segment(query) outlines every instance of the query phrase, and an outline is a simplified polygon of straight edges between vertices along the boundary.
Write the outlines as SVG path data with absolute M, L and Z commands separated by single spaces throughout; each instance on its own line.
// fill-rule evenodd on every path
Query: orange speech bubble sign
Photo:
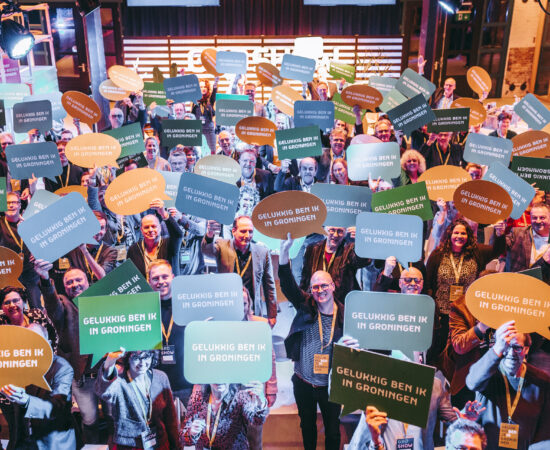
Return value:
M 108 135 L 101 133 L 90 133 L 79 135 L 70 140 L 67 144 L 65 149 L 65 153 L 70 162 L 84 168 L 90 168 L 95 166 L 110 166 L 118 168 L 117 159 L 121 152 L 121 146 L 118 140 Z
M 289 86 L 283 86 L 275 86 L 271 92 L 271 99 L 279 111 L 280 111 L 288 116 L 294 117 L 294 102 L 296 102 L 303 99 L 301 95 Z
M 209 48 L 201 51 L 201 61 L 203 66 L 207 72 L 215 76 L 219 76 L 223 74 L 216 72 L 216 62 L 217 52 L 214 48 Z
M 0 288 L 11 286 L 24 289 L 24 286 L 19 282 L 18 278 L 21 274 L 23 269 L 23 254 L 18 254 L 14 251 L 6 247 L 0 246 Z
M 458 211 L 466 217 L 476 222 L 483 224 L 492 224 L 508 218 L 513 208 L 513 203 L 511 197 L 505 189 L 495 183 L 485 180 L 472 180 L 458 186 L 455 191 L 453 198 L 454 204 Z
M 76 192 L 82 195 L 85 200 L 87 200 L 88 196 L 87 187 L 78 185 L 70 185 L 58 189 L 53 193 L 59 196 L 63 197 L 67 195 L 72 192 Z
M 254 227 L 261 233 L 267 236 L 280 239 L 287 239 L 287 233 L 291 233 L 293 238 L 305 236 L 311 233 L 325 234 L 323 227 L 327 214 L 327 210 L 325 205 L 321 199 L 314 195 L 306 192 L 298 191 L 286 191 L 273 194 L 263 200 L 254 208 L 252 216 Z
M 129 97 L 130 92 L 123 89 L 117 86 L 109 78 L 100 84 L 99 89 L 101 95 L 105 98 L 111 101 L 118 101 L 123 99 Z
M 242 141 L 252 145 L 268 145 L 273 146 L 275 139 L 275 132 L 277 128 L 273 122 L 267 118 L 251 116 L 241 119 L 236 126 L 236 134 Z
M 441 198 L 446 201 L 453 201 L 455 191 L 458 186 L 471 180 L 471 176 L 463 169 L 457 166 L 445 165 L 443 166 L 436 166 L 429 169 L 422 174 L 418 179 L 419 182 L 425 181 L 429 199 L 435 201 Z
M 469 120 L 470 126 L 476 126 L 481 124 L 485 121 L 487 113 L 483 105 L 477 100 L 470 98 L 466 98 L 465 97 L 454 100 L 451 106 L 453 108 L 470 108 L 470 113 Z
M 105 202 L 107 207 L 114 213 L 124 215 L 129 215 L 138 214 L 148 209 L 152 199 L 172 200 L 165 193 L 165 186 L 166 182 L 164 178 L 158 171 L 148 168 L 139 168 L 137 169 L 128 171 L 115 178 L 113 182 L 109 185 L 105 193 Z
M 490 92 L 492 85 L 492 81 L 490 76 L 484 68 L 477 66 L 473 66 L 468 69 L 467 74 L 467 81 L 470 88 L 480 96 L 485 92 Z
M 511 140 L 513 144 L 512 156 L 520 156 L 540 158 L 545 158 L 550 156 L 550 134 L 547 133 L 541 130 L 530 130 L 515 136 Z
M 101 112 L 99 107 L 95 101 L 83 93 L 76 91 L 67 91 L 62 96 L 62 105 L 68 114 L 75 118 L 79 119 L 90 126 L 99 121 L 101 117 Z
M 144 82 L 142 78 L 133 70 L 127 67 L 120 65 L 113 65 L 108 70 L 108 75 L 111 80 L 114 84 L 120 88 L 130 92 L 134 92 L 141 91 L 144 86 Z
M 550 287 L 542 281 L 528 275 L 516 273 L 497 273 L 482 277 L 471 284 L 466 292 L 466 304 L 469 310 L 478 320 L 495 329 L 507 321 L 515 320 L 518 331 L 524 333 L 537 332 L 545 337 L 549 337 L 550 313 Z
M 341 97 L 344 102 L 350 106 L 359 105 L 363 109 L 373 111 L 383 102 L 383 95 L 376 89 L 365 84 L 357 84 L 346 87 L 342 92 Z
M 263 85 L 272 87 L 281 85 L 284 79 L 280 76 L 280 72 L 278 68 L 271 64 L 266 62 L 260 62 L 256 67 L 256 73 L 258 78 Z
M 53 353 L 50 345 L 47 340 L 35 332 L 22 326 L 2 325 L 0 329 L 0 386 L 11 384 L 21 387 L 26 387 L 32 384 L 47 390 L 51 391 L 50 387 L 44 378 L 51 365 L 53 358 Z
M 194 168 L 194 173 L 200 175 L 230 184 L 235 184 L 241 177 L 241 169 L 238 163 L 232 158 L 225 155 L 208 155 L 198 160 Z

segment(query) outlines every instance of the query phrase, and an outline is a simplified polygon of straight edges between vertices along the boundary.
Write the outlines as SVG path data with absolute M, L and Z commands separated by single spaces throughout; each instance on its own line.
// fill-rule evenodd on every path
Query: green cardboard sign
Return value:
M 410 99 L 421 93 L 427 102 L 436 89 L 436 86 L 430 81 L 410 68 L 406 68 L 403 72 L 401 76 L 394 87 L 405 96 Z
M 179 144 L 186 146 L 198 146 L 202 145 L 202 125 L 200 120 L 163 120 L 162 143 L 170 149 Z
M 408 98 L 402 95 L 397 89 L 393 88 L 388 92 L 384 94 L 384 99 L 382 103 L 379 107 L 381 111 L 386 112 L 406 102 Z
M 385 95 L 393 90 L 397 81 L 397 79 L 389 77 L 381 76 L 370 76 L 368 80 L 368 85 L 376 89 L 380 92 L 385 96 Z
M 254 114 L 254 106 L 251 101 L 229 100 L 222 99 L 216 101 L 216 125 L 235 126 L 242 118 L 253 116 Z
M 333 78 L 338 79 L 343 79 L 349 83 L 355 83 L 356 70 L 354 66 L 337 62 L 331 61 L 329 68 L 329 73 Z
M 144 87 L 142 91 L 143 95 L 143 102 L 148 106 L 155 101 L 157 105 L 165 104 L 167 99 L 166 94 L 163 83 L 145 82 Z
M 492 136 L 488 136 L 478 133 L 469 133 L 465 145 L 463 157 L 466 161 L 479 164 L 489 165 L 494 162 L 498 162 L 506 166 L 508 165 L 512 154 L 513 144 L 511 140 Z
M 416 215 L 425 220 L 429 220 L 433 218 L 433 214 L 430 201 L 428 195 L 425 182 L 417 182 L 417 183 L 375 193 L 372 198 L 371 205 L 373 212 L 380 212 L 392 214 L 401 214 Z
M 550 159 L 544 158 L 524 157 L 516 156 L 512 159 L 511 170 L 524 180 L 529 184 L 536 183 L 536 187 L 544 191 L 550 191 Z
M 436 119 L 427 125 L 427 130 L 429 133 L 452 132 L 467 132 L 469 129 L 469 122 L 470 108 L 452 108 L 450 109 L 441 109 L 433 110 Z
M 382 143 L 358 144 L 353 144 L 348 147 L 347 151 L 348 173 L 349 178 L 354 181 L 363 181 L 369 179 L 369 174 L 372 179 L 381 178 L 388 181 L 394 178 L 399 177 L 401 172 L 399 143 L 395 142 L 380 142 Z
M 528 124 L 529 128 L 536 130 L 540 130 L 550 123 L 550 112 L 542 102 L 536 98 L 533 94 L 529 93 L 520 101 L 514 106 L 514 111 Z
M 0 177 L 0 212 L 3 212 L 7 210 L 7 184 L 6 177 Z
M 137 168 L 147 167 L 148 163 L 143 152 L 141 152 L 134 155 L 128 155 L 123 157 L 116 160 L 119 167 L 116 172 L 117 177 L 124 173 L 125 171 L 124 165 L 130 160 L 134 160 L 137 164 Z
M 267 322 L 255 321 L 250 322 L 232 321 L 196 321 L 191 323 L 185 328 L 184 345 L 184 375 L 187 381 L 192 384 L 247 383 L 251 381 L 265 382 L 271 377 L 272 369 L 272 343 L 271 330 Z
M 115 129 L 104 131 L 103 133 L 117 139 L 121 146 L 121 152 L 119 158 L 137 154 L 145 151 L 145 148 L 142 129 L 139 122 L 138 122 Z
M 178 192 L 181 173 L 177 172 L 159 171 L 162 175 L 166 181 L 165 190 L 166 195 L 172 199 L 170 200 L 164 200 L 165 208 L 170 208 L 175 207 Z
M 25 133 L 32 129 L 37 129 L 44 133 L 48 131 L 52 128 L 52 103 L 48 100 L 40 100 L 36 101 L 30 101 L 13 104 L 13 128 L 16 133 Z
M 542 281 L 542 268 L 539 266 L 537 266 L 532 268 L 521 271 L 518 272 L 518 273 L 531 276 L 538 279 Z
M 418 96 L 413 97 L 392 109 L 388 110 L 387 114 L 395 129 L 403 131 L 406 135 L 428 123 L 432 122 L 435 118 L 433 111 L 421 94 L 416 95 Z
M 359 351 L 335 344 L 333 354 L 330 397 L 330 401 L 344 405 L 342 415 L 346 415 L 358 409 L 364 410 L 367 405 L 371 405 L 384 412 L 393 419 L 424 428 L 427 424 L 435 371 L 433 367 L 403 361 L 367 351 Z
M 233 100 L 248 101 L 250 100 L 248 96 L 243 94 L 244 95 L 238 94 L 234 94 L 216 93 L 216 101 L 223 100 Z
M 334 104 L 334 119 L 343 121 L 350 124 L 355 124 L 356 120 L 355 115 L 353 111 L 353 107 L 348 105 L 341 99 L 341 95 L 337 92 L 332 96 L 332 101 Z
M 290 159 L 295 159 L 313 156 L 317 156 L 321 155 L 323 151 L 320 135 L 320 131 L 318 126 L 307 126 L 309 127 L 294 128 L 283 130 L 275 130 L 276 142 L 279 160 Z
M 158 291 L 148 293 L 126 294 L 117 295 L 116 301 L 110 295 L 89 297 L 80 296 L 79 303 L 79 341 L 81 354 L 93 354 L 92 365 L 93 367 L 106 353 L 116 351 L 122 347 L 127 351 L 134 351 L 160 349 L 162 344 L 160 300 Z
M 414 351 L 425 351 L 432 345 L 432 339 L 435 305 L 434 301 L 430 296 L 421 294 L 417 295 L 381 292 L 351 291 L 346 297 L 345 301 L 344 334 L 352 337 L 358 340 L 361 347 L 382 350 L 400 350 L 405 353 L 410 353 Z

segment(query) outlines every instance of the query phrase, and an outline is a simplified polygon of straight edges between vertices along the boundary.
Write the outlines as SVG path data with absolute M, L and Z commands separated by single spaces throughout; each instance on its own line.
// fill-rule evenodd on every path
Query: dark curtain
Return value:
M 393 35 L 400 34 L 401 12 L 401 4 L 365 7 L 351 6 L 326 7 L 304 6 L 303 0 L 220 0 L 220 7 L 123 7 L 123 32 L 126 37 L 170 36 L 253 36 L 266 35 L 270 36 L 281 35 L 299 36 L 310 35 L 318 36 L 331 35 Z

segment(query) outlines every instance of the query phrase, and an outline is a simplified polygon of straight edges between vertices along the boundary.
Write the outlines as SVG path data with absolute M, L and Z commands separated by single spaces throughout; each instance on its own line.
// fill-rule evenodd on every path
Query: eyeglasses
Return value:
M 417 284 L 419 284 L 424 280 L 422 279 L 410 277 L 404 277 L 400 279 L 407 283 L 405 284 L 409 284 L 413 282 L 413 281 Z
M 328 289 L 330 286 L 330 284 L 324 283 L 323 284 L 313 285 L 310 288 L 311 291 L 314 292 L 324 291 Z
M 344 234 L 344 230 L 342 229 L 335 229 L 331 228 L 326 231 L 331 235 L 333 235 L 335 234 L 339 236 L 345 235 Z
M 111 114 L 110 117 L 113 118 L 123 118 L 123 115 L 119 114 Z
M 416 159 L 411 159 L 407 160 L 407 163 L 416 163 L 419 161 Z
M 146 361 L 152 359 L 152 355 L 148 354 L 134 354 L 130 356 L 130 360 L 134 362 L 142 361 Z

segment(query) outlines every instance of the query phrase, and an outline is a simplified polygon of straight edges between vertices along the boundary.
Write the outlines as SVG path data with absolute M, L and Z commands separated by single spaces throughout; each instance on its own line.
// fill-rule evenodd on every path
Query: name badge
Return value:
M 188 248 L 184 248 L 180 250 L 180 264 L 187 264 L 190 262 L 191 256 L 191 250 Z
M 143 432 L 142 431 L 141 436 L 143 446 L 143 450 L 144 449 L 154 448 L 156 445 L 156 432 L 152 430 L 148 430 L 148 431 Z
M 456 301 L 461 297 L 463 296 L 464 292 L 464 287 L 460 285 L 451 285 L 450 288 L 450 293 L 449 298 L 450 302 L 452 302 Z
M 161 360 L 162 364 L 174 364 L 176 363 L 175 356 L 175 345 L 166 345 L 162 348 L 161 353 Z
M 68 258 L 59 258 L 58 263 L 60 271 L 61 270 L 66 270 L 70 268 L 70 263 Z
M 329 355 L 325 354 L 314 354 L 314 365 L 313 370 L 315 374 L 328 374 L 329 372 Z
M 122 261 L 126 260 L 127 256 L 127 250 L 125 245 L 118 245 L 114 247 L 117 252 L 117 261 Z
M 205 125 L 206 121 L 206 117 L 205 116 L 201 116 L 200 121 L 201 119 L 202 125 Z
M 9 180 L 11 181 L 12 191 L 20 191 L 21 189 L 21 181 L 19 180 L 13 179 Z
M 519 428 L 519 424 L 504 423 L 504 422 L 500 425 L 499 442 L 499 447 L 514 449 L 518 449 Z
M 411 438 L 407 438 L 397 439 L 397 443 L 396 448 L 399 450 L 406 450 L 413 449 L 414 447 L 414 438 L 410 437 Z

